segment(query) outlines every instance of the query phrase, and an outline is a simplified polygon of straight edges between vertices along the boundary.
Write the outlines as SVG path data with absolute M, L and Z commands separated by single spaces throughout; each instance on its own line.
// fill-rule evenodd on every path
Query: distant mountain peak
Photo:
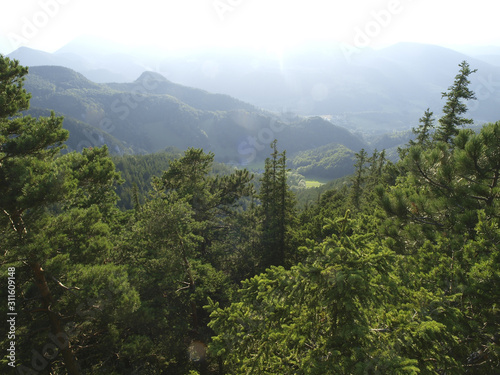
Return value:
M 11 52 L 11 54 L 19 53 L 24 52 L 29 52 L 49 54 L 49 53 L 39 50 L 35 49 L 25 46 L 20 46 L 20 47 L 15 50 L 16 51 Z
M 141 75 L 135 82 L 151 81 L 152 80 L 162 82 L 169 82 L 164 76 L 156 72 L 150 71 L 146 71 L 141 74 Z
M 44 79 L 61 88 L 66 89 L 74 88 L 83 89 L 91 89 L 98 88 L 99 85 L 91 81 L 81 74 L 69 68 L 58 66 L 33 66 L 29 68 L 29 75 L 36 75 Z
M 7 57 L 17 60 L 23 65 L 29 66 L 44 65 L 56 65 L 52 54 L 39 50 L 31 48 L 24 46 L 19 47 L 19 48 L 7 55 Z

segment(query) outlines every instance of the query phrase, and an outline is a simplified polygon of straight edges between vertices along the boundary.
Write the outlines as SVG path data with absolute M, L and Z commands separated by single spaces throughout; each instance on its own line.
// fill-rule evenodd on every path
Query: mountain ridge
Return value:
M 348 61 L 335 44 L 320 44 L 273 56 L 248 50 L 206 50 L 180 55 L 153 55 L 153 51 L 147 51 L 142 55 L 135 55 L 132 50 L 127 54 L 122 47 L 93 48 L 91 43 L 81 43 L 77 41 L 52 54 L 52 58 L 66 58 L 64 65 L 78 71 L 94 81 L 115 86 L 121 84 L 128 85 L 146 71 L 151 71 L 164 77 L 167 81 L 212 93 L 230 96 L 255 107 L 276 112 L 290 111 L 303 116 L 325 115 L 344 118 L 342 125 L 354 131 L 379 134 L 392 131 L 404 131 L 418 125 L 418 119 L 427 108 L 434 110 L 443 107 L 441 93 L 447 89 L 455 74 L 459 63 L 466 58 L 472 67 L 480 71 L 471 77 L 471 87 L 479 91 L 491 90 L 483 98 L 480 106 L 475 106 L 471 114 L 474 119 L 481 122 L 496 121 L 494 115 L 500 99 L 500 90 L 495 86 L 492 91 L 487 82 L 500 82 L 500 67 L 454 49 L 433 45 L 413 43 L 400 43 L 378 50 L 368 49 L 355 55 Z M 34 61 L 27 56 L 20 59 L 22 64 Z M 83 56 L 76 58 L 80 43 Z M 488 61 L 500 59 L 499 55 L 488 57 Z M 19 57 L 19 50 L 8 56 Z M 68 53 L 73 54 L 72 61 L 68 61 Z M 24 55 L 29 54 L 29 49 L 23 48 Z M 171 91 L 174 96 L 180 96 L 179 92 Z M 187 101 L 191 93 L 181 99 Z
M 365 143 L 347 130 L 321 118 L 283 117 L 260 109 L 226 95 L 216 94 L 175 84 L 157 75 L 151 75 L 146 72 L 133 82 L 126 84 L 100 84 L 89 81 L 83 75 L 64 67 L 43 66 L 30 68 L 25 84 L 26 89 L 32 93 L 32 108 L 46 109 L 50 108 L 87 128 L 77 133 L 85 139 L 70 138 L 70 142 L 85 147 L 102 145 L 102 141 L 96 142 L 94 138 L 103 139 L 105 133 L 115 139 L 119 152 L 151 153 L 170 147 L 185 149 L 189 147 L 198 147 L 215 152 L 217 160 L 237 165 L 244 165 L 265 160 L 269 153 L 268 146 L 274 138 L 278 139 L 281 147 L 286 148 L 290 154 L 308 149 L 322 146 L 335 140 L 354 150 L 364 147 Z M 172 95 L 172 89 L 185 96 L 184 101 Z

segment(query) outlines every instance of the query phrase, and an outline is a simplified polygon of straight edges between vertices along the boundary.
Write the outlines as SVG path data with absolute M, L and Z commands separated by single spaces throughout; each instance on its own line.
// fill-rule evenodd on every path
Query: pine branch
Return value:
M 424 171 L 421 168 L 418 162 L 415 162 L 415 164 L 419 172 L 425 180 L 426 180 L 432 185 L 441 189 L 444 189 L 448 191 L 452 192 L 452 190 L 449 186 L 443 185 L 437 182 L 436 182 L 426 175 Z

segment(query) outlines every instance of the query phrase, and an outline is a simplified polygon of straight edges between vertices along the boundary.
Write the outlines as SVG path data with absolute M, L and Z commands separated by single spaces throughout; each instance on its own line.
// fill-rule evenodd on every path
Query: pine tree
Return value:
M 28 68 L 21 66 L 17 60 L 11 60 L 0 54 L 0 121 L 3 121 L 9 117 L 13 116 L 24 110 L 28 109 L 31 96 L 23 87 L 24 78 L 28 73 Z M 2 127 L 2 137 L 4 134 L 4 130 Z
M 416 135 L 416 141 L 410 141 L 410 145 L 416 145 L 414 144 L 420 145 L 424 147 L 427 146 L 430 140 L 431 132 L 434 128 L 434 123 L 433 112 L 428 108 L 425 112 L 423 117 L 418 120 L 420 124 L 418 128 L 412 128 L 412 132 Z
M 395 258 L 393 253 L 384 247 L 369 233 L 360 233 L 346 211 L 345 217 L 326 221 L 335 233 L 317 245 L 311 239 L 303 250 L 308 254 L 306 261 L 289 269 L 281 267 L 271 267 L 261 274 L 243 282 L 230 306 L 221 308 L 219 303 L 210 300 L 207 309 L 212 313 L 210 327 L 216 332 L 208 351 L 223 359 L 224 370 L 228 373 L 252 374 L 256 373 L 281 374 L 355 374 L 378 373 L 415 375 L 419 372 L 417 355 L 408 355 L 398 346 L 402 341 L 392 337 L 391 317 L 384 321 L 381 307 L 391 303 L 393 288 L 390 281 Z M 414 336 L 422 335 L 422 352 L 431 347 L 432 337 L 423 337 L 432 331 L 429 323 L 413 321 Z M 439 343 L 435 343 L 426 354 L 442 354 L 446 349 L 439 350 Z M 393 330 L 401 332 L 400 322 L 395 322 Z
M 368 160 L 369 166 L 368 170 L 367 183 L 369 190 L 372 190 L 376 186 L 382 182 L 384 168 L 387 162 L 386 157 L 386 151 L 382 150 L 380 153 L 376 148 L 372 155 Z
M 293 193 L 289 190 L 287 179 L 286 151 L 278 153 L 276 139 L 270 145 L 273 151 L 270 158 L 267 158 L 265 162 L 265 170 L 261 180 L 261 185 L 258 197 L 261 203 L 260 215 L 262 219 L 262 254 L 263 260 L 262 269 L 266 268 L 272 265 L 284 265 L 287 255 L 288 250 L 287 241 L 287 231 L 292 221 L 292 217 L 295 203 Z
M 206 374 L 206 361 L 201 361 L 197 364 L 190 363 L 186 354 L 191 343 L 195 342 L 199 344 L 208 342 L 211 332 L 206 326 L 208 317 L 202 308 L 208 297 L 227 302 L 227 295 L 232 288 L 227 284 L 229 276 L 245 266 L 238 263 L 248 263 L 250 259 L 239 259 L 239 253 L 247 245 L 238 243 L 239 239 L 245 237 L 247 230 L 241 225 L 249 225 L 247 218 L 241 211 L 240 202 L 254 191 L 250 183 L 252 176 L 246 171 L 237 170 L 227 175 L 212 175 L 214 154 L 206 154 L 200 149 L 189 148 L 180 159 L 172 160 L 168 170 L 154 180 L 154 191 L 136 214 L 137 220 L 123 246 L 128 250 L 123 253 L 123 262 L 132 265 L 136 275 L 135 281 L 141 294 L 142 307 L 137 311 L 138 321 L 130 328 L 140 341 L 148 342 L 150 351 L 133 357 L 135 363 L 148 361 L 147 369 L 153 373 L 188 373 L 189 368 L 194 368 Z
M 68 132 L 62 129 L 62 118 L 58 118 L 53 114 L 48 118 L 35 119 L 21 116 L 20 111 L 28 109 L 30 96 L 23 87 L 24 76 L 28 73 L 28 69 L 21 67 L 17 61 L 13 61 L 0 55 L 0 209 L 10 225 L 17 238 L 11 246 L 25 250 L 20 253 L 10 253 L 13 258 L 23 259 L 28 265 L 41 296 L 43 308 L 48 312 L 53 301 L 39 256 L 28 248 L 28 233 L 42 210 L 50 204 L 57 201 L 64 189 L 54 158 L 62 148 L 62 143 L 68 139 Z M 68 373 L 72 375 L 81 374 L 69 344 L 61 350 Z M 48 317 L 53 335 L 64 335 L 61 322 L 56 313 L 49 312 Z
M 213 167 L 214 153 L 205 154 L 202 149 L 189 148 L 182 157 L 171 162 L 168 170 L 159 178 L 153 179 L 156 191 L 175 192 L 178 197 L 187 201 L 193 209 L 195 222 L 202 223 L 198 233 L 203 239 L 200 245 L 201 254 L 209 257 L 208 251 L 212 242 L 224 236 L 227 226 L 223 223 L 225 219 L 233 214 L 232 208 L 240 198 L 253 195 L 253 186 L 249 184 L 253 177 L 247 170 L 237 170 L 228 175 L 220 176 L 209 175 Z
M 138 306 L 138 295 L 128 282 L 127 268 L 110 263 L 109 258 L 112 247 L 110 229 L 117 215 L 115 205 L 117 197 L 113 187 L 119 179 L 106 147 L 86 149 L 81 153 L 60 154 L 69 133 L 62 128 L 63 118 L 54 116 L 37 118 L 22 115 L 19 111 L 29 107 L 29 96 L 22 87 L 23 77 L 28 71 L 6 58 L 0 57 L 0 206 L 1 244 L 4 263 L 17 265 L 19 295 L 31 295 L 22 304 L 27 314 L 19 314 L 19 331 L 24 333 L 18 337 L 20 373 L 33 373 L 24 364 L 32 363 L 32 350 L 45 345 L 47 338 L 46 326 L 48 321 L 48 334 L 60 339 L 57 352 L 40 355 L 40 361 L 54 373 L 81 374 L 76 358 L 89 369 L 96 368 L 105 361 L 103 352 L 110 351 L 109 334 L 102 334 L 110 327 L 121 324 L 121 319 Z M 91 311 L 93 328 L 89 326 L 89 317 L 82 313 L 83 304 Z M 98 294 L 111 288 L 115 292 L 113 300 Z M 74 324 L 71 336 L 65 323 L 70 319 Z M 104 314 L 96 313 L 96 305 Z M 103 361 L 96 360 L 96 352 Z M 62 367 L 59 352 L 64 360 Z
M 484 125 L 478 134 L 468 129 L 461 129 L 453 139 L 453 143 L 438 142 L 424 147 L 416 145 L 410 147 L 406 156 L 400 163 L 404 172 L 391 189 L 379 189 L 382 205 L 390 216 L 384 230 L 387 235 L 386 241 L 401 254 L 402 261 L 399 276 L 419 305 L 434 306 L 440 313 L 432 317 L 436 330 L 448 332 L 448 337 L 442 337 L 449 353 L 448 359 L 444 358 L 442 368 L 448 368 L 450 373 L 463 373 L 467 368 L 471 373 L 486 374 L 493 373 L 500 355 L 494 340 L 498 327 L 491 315 L 499 293 L 489 287 L 498 284 L 499 279 L 498 272 L 492 272 L 492 267 L 498 267 L 498 243 L 492 244 L 498 237 L 500 158 L 500 122 Z M 426 366 L 425 371 L 432 373 L 434 366 Z
M 351 201 L 355 208 L 359 209 L 361 196 L 362 196 L 363 186 L 366 180 L 366 170 L 365 165 L 367 162 L 368 153 L 362 148 L 361 151 L 355 154 L 356 159 L 356 163 L 354 164 L 355 170 L 354 175 L 351 180 L 352 181 L 351 196 Z
M 456 77 L 453 85 L 449 87 L 448 91 L 442 93 L 442 98 L 447 98 L 447 101 L 443 109 L 443 116 L 439 120 L 439 125 L 434 136 L 434 140 L 450 143 L 458 133 L 459 127 L 466 125 L 472 124 L 473 120 L 462 117 L 467 111 L 467 105 L 462 101 L 476 99 L 474 92 L 468 88 L 470 84 L 469 76 L 478 70 L 471 70 L 469 65 L 465 60 L 463 62 L 459 64 L 460 70 Z

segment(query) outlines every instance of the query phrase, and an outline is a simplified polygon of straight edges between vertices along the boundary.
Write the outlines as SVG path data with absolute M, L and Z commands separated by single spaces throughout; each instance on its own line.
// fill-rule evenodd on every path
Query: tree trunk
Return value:
M 69 339 L 61 326 L 61 323 L 56 313 L 50 310 L 51 304 L 53 299 L 46 281 L 43 269 L 38 261 L 30 264 L 36 285 L 41 295 L 43 308 L 47 310 L 52 333 L 57 338 L 60 350 L 62 354 L 67 371 L 69 375 L 81 375 L 81 372 L 72 351 Z M 65 341 L 61 342 L 61 337 Z

